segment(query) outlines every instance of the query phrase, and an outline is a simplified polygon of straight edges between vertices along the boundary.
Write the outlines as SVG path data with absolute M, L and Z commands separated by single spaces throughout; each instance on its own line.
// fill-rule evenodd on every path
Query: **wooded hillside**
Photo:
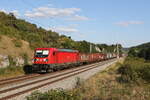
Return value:
M 97 52 L 96 47 L 100 48 L 101 51 L 106 52 L 114 52 L 116 47 L 116 45 L 111 45 L 109 46 L 105 44 L 99 45 L 101 44 L 96 44 L 85 41 L 86 40 L 80 41 L 75 41 L 70 38 L 72 37 L 68 37 L 64 35 L 59 35 L 59 33 L 49 30 L 45 30 L 44 28 L 40 27 L 38 27 L 34 24 L 32 24 L 26 21 L 21 19 L 17 19 L 12 13 L 8 14 L 3 13 L 5 12 L 0 12 L 0 34 L 9 36 L 10 37 L 14 37 L 18 39 L 16 40 L 23 40 L 27 41 L 32 49 L 39 47 L 54 47 L 61 48 L 72 49 L 76 49 L 82 52 L 88 53 L 90 50 L 90 44 L 92 44 L 92 52 Z M 18 43 L 19 45 L 19 42 Z M 120 46 L 121 48 L 121 45 Z
M 150 42 L 146 43 L 145 43 L 131 48 L 129 52 L 129 56 L 133 56 L 143 58 L 147 60 L 150 60 Z

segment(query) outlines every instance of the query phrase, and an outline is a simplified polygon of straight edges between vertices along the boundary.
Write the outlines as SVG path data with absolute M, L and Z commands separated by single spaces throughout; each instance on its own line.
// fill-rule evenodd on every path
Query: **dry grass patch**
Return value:
M 123 64 L 124 59 L 122 59 L 117 62 L 119 63 L 114 64 L 107 68 L 103 71 L 97 74 L 88 80 L 83 83 L 80 87 L 81 88 L 74 89 L 77 90 L 81 94 L 83 100 L 149 100 L 150 96 L 150 88 L 146 88 L 150 86 L 149 84 L 145 84 L 141 83 L 142 84 L 128 83 L 129 84 L 119 83 L 116 79 L 121 75 L 117 74 L 117 70 L 121 64 L 122 62 Z
M 30 60 L 33 56 L 33 51 L 30 47 L 29 43 L 23 40 L 19 40 L 15 38 L 11 38 L 7 36 L 1 35 L 0 34 L 1 39 L 0 40 L 0 54 L 7 55 L 9 55 L 13 57 L 17 57 L 21 55 L 23 53 L 25 53 L 29 56 Z

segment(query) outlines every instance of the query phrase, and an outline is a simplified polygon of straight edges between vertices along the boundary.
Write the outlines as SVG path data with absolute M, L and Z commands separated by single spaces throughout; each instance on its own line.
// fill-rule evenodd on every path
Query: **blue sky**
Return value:
M 128 47 L 140 44 L 145 42 L 149 42 L 150 40 L 150 12 L 149 14 L 150 6 L 150 0 L 1 0 L 0 3 L 0 10 L 5 12 L 7 13 L 12 12 L 19 18 L 24 19 L 32 23 L 37 24 L 37 26 L 40 26 L 48 30 L 51 29 L 65 35 L 70 36 L 75 40 L 86 40 L 95 43 L 105 43 L 110 44 L 121 43 L 124 47 Z

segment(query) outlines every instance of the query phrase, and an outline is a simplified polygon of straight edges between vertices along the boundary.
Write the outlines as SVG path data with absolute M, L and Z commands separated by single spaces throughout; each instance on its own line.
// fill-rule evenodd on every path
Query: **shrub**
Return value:
M 80 100 L 80 97 L 77 95 L 73 94 L 68 91 L 66 91 L 62 89 L 58 89 L 54 90 L 49 90 L 48 92 L 42 93 L 41 93 L 37 91 L 32 93 L 30 96 L 27 97 L 26 96 L 27 100 Z
M 118 71 L 121 75 L 120 80 L 121 78 L 121 81 L 125 82 L 129 82 L 134 81 L 134 82 L 140 79 L 142 79 L 148 81 L 150 80 L 150 64 L 146 63 L 145 63 L 143 59 L 135 58 L 127 57 L 127 58 L 124 63 L 118 70 Z
M 16 63 L 13 59 L 13 57 L 9 55 L 8 57 L 9 61 L 9 66 L 11 66 L 11 67 L 16 65 Z
M 145 48 L 141 50 L 140 51 L 138 55 L 138 56 L 147 60 L 150 60 L 150 46 L 149 48 Z
M 136 69 L 130 66 L 132 65 L 128 64 L 123 64 L 118 70 L 118 72 L 122 75 L 121 78 L 122 81 L 125 82 L 135 81 L 138 80 L 139 77 L 137 71 L 136 73 Z
M 150 81 L 150 65 L 145 65 L 145 66 L 141 68 L 140 73 L 142 74 L 140 74 L 142 78 L 143 79 L 147 81 Z
M 28 65 L 28 62 L 29 58 L 27 54 L 25 53 L 23 53 L 22 56 L 24 60 L 24 65 Z
M 0 71 L 0 75 L 3 75 L 5 72 L 5 68 L 1 68 Z
M 14 42 L 15 47 L 22 47 L 22 42 L 19 40 L 15 40 L 17 39 L 13 40 L 13 44 Z

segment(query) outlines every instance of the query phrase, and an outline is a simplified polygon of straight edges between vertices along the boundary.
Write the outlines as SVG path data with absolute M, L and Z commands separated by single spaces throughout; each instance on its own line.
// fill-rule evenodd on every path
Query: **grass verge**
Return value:
M 15 67 L 13 66 L 9 66 L 5 68 L 0 68 L 0 79 L 4 79 L 17 76 L 22 75 L 24 74 L 23 67 L 18 67 L 20 66 Z

